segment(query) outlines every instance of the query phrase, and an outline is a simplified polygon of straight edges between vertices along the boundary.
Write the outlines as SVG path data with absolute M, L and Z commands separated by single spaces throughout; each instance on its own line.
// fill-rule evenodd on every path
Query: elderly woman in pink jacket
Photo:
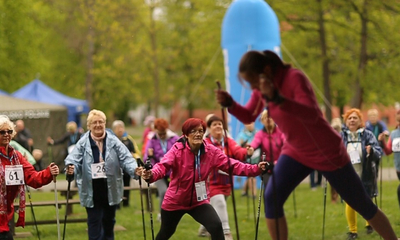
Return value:
M 211 235 L 212 240 L 224 240 L 224 235 L 221 222 L 213 207 L 209 204 L 207 184 L 206 183 L 208 177 L 212 170 L 219 169 L 225 172 L 229 172 L 228 158 L 220 149 L 203 141 L 203 136 L 207 125 L 200 119 L 191 118 L 186 120 L 182 127 L 182 131 L 183 135 L 161 161 L 150 170 L 141 169 L 137 171 L 146 181 L 154 182 L 162 178 L 171 170 L 171 181 L 164 198 L 161 209 L 161 228 L 155 240 L 164 240 L 168 239 L 173 235 L 180 220 L 185 213 L 189 214 L 198 222 L 204 226 Z M 231 163 L 231 170 L 234 175 L 249 176 L 258 176 L 266 167 L 266 163 L 262 162 L 257 165 L 250 165 L 242 163 L 238 160 L 230 159 Z

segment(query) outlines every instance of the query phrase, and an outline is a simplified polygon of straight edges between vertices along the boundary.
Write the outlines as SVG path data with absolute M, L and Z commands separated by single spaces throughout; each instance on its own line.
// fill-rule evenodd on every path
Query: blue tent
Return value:
M 11 94 L 13 97 L 45 103 L 60 105 L 67 107 L 68 111 L 68 121 L 75 121 L 80 126 L 80 114 L 89 112 L 89 107 L 87 101 L 73 98 L 65 95 L 56 91 L 45 84 L 39 80 L 35 79 L 30 83 Z

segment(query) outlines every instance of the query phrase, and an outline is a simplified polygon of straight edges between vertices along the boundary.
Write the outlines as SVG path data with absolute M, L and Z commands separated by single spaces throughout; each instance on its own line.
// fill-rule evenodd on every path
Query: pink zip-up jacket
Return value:
M 272 102 L 268 102 L 268 109 L 271 116 L 277 124 L 285 136 L 286 140 L 281 153 L 290 157 L 308 167 L 322 171 L 332 171 L 342 167 L 347 164 L 350 160 L 345 147 L 340 136 L 330 125 L 324 118 L 316 100 L 311 84 L 302 72 L 293 68 L 279 69 L 274 79 L 274 84 L 285 99 L 283 103 L 279 105 Z M 250 100 L 244 107 L 235 102 L 228 111 L 245 124 L 254 122 L 266 105 L 259 90 L 253 90 Z
M 191 152 L 189 144 L 182 137 L 174 145 L 164 156 L 160 162 L 153 166 L 150 182 L 154 182 L 162 178 L 171 170 L 170 183 L 164 198 L 161 208 L 167 211 L 184 210 L 188 210 L 203 204 L 209 203 L 209 199 L 201 201 L 196 200 L 195 182 L 206 181 L 209 175 L 213 170 L 218 169 L 228 173 L 228 158 L 220 149 L 204 141 L 200 149 L 200 170 L 195 164 L 195 155 Z M 231 166 L 233 175 L 248 176 L 259 176 L 261 172 L 257 165 L 246 164 L 231 158 Z
M 285 141 L 285 137 L 283 133 L 281 132 L 277 126 L 275 126 L 274 129 L 271 134 L 272 144 L 270 145 L 270 140 L 269 133 L 266 132 L 265 128 L 261 130 L 256 133 L 253 140 L 250 145 L 252 148 L 256 149 L 261 147 L 261 153 L 265 152 L 267 161 L 270 162 L 273 160 L 274 164 L 276 163 L 281 153 L 281 151 Z M 271 145 L 272 147 L 272 156 L 273 158 L 271 161 L 270 147 Z

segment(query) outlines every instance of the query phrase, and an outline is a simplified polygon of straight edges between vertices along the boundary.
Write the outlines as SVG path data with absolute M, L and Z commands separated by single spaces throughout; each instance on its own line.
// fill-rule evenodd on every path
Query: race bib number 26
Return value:
M 100 162 L 102 163 L 95 163 L 91 165 L 92 175 L 92 179 L 106 178 L 105 162 Z
M 16 185 L 21 185 L 25 184 L 24 182 L 24 178 L 23 169 L 22 165 L 6 165 L 5 168 L 5 176 L 6 184 L 7 186 Z

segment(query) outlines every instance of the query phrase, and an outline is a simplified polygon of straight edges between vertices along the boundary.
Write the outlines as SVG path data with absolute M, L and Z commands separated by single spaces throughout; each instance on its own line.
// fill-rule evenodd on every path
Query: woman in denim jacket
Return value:
M 106 116 L 102 111 L 96 110 L 90 111 L 87 119 L 87 123 L 89 131 L 84 134 L 76 145 L 73 151 L 69 154 L 65 160 L 65 165 L 68 166 L 67 174 L 74 174 L 78 188 L 81 205 L 85 207 L 88 215 L 88 230 L 89 240 L 114 240 L 114 235 L 115 215 L 117 206 L 122 201 L 123 193 L 123 184 L 122 169 L 134 178 L 137 164 L 129 151 L 123 143 L 111 132 L 105 130 L 106 122 Z

